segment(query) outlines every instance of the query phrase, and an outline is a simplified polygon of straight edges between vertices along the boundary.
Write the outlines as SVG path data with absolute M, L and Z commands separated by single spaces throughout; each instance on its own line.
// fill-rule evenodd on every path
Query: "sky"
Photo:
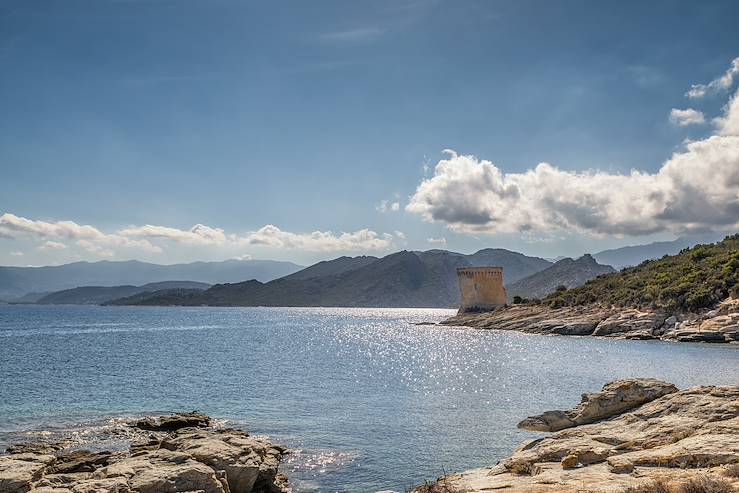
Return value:
M 692 232 L 739 230 L 739 2 L 618 1 L 382 1 L 252 2 L 221 0 L 68 0 L 48 1 L 0 0 L 0 265 L 47 265 L 78 261 L 139 259 L 159 263 L 246 258 L 289 260 L 303 264 L 344 255 L 384 255 L 393 251 L 443 248 L 464 253 L 494 246 L 550 258 L 674 238 Z

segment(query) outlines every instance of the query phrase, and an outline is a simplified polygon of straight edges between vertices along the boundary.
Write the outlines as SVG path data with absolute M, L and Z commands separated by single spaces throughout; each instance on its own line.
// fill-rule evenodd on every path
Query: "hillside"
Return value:
M 212 285 L 204 283 L 189 281 L 165 281 L 138 286 L 132 286 L 128 285 L 107 287 L 108 286 L 85 286 L 54 292 L 42 297 L 35 302 L 39 304 L 100 304 L 112 300 L 125 297 L 129 297 L 142 293 L 149 292 L 149 293 L 161 290 L 182 289 L 201 291 L 207 289 Z
M 295 274 L 266 283 L 255 281 L 216 285 L 200 294 L 189 293 L 179 296 L 169 293 L 155 293 L 135 304 L 156 305 L 277 306 L 419 307 L 439 307 L 450 308 L 458 306 L 460 301 L 456 269 L 464 266 L 485 265 L 489 262 L 502 266 L 507 275 L 509 267 L 515 276 L 529 275 L 552 264 L 545 260 L 502 250 L 483 250 L 471 255 L 467 255 L 441 250 L 431 250 L 426 252 L 403 251 L 380 258 L 366 257 L 345 257 L 317 264 Z
M 600 275 L 616 272 L 611 266 L 598 264 L 592 256 L 587 254 L 576 260 L 566 258 L 558 261 L 553 265 L 543 270 L 525 278 L 510 284 L 507 288 L 507 293 L 510 301 L 515 295 L 524 298 L 541 298 L 555 291 L 558 286 L 564 286 L 569 289 L 577 287 Z
M 184 279 L 211 284 L 229 282 L 238 282 L 248 279 L 255 279 L 265 282 L 296 272 L 303 267 L 293 263 L 264 260 L 228 260 L 221 262 L 197 262 L 185 264 L 160 265 L 137 261 L 121 261 L 79 262 L 57 266 L 35 267 L 0 267 L 0 298 L 5 299 L 17 298 L 32 292 L 53 292 L 83 286 L 136 286 L 175 279 Z
M 645 306 L 665 309 L 669 311 L 696 311 L 713 306 L 739 288 L 739 235 L 732 235 L 715 244 L 705 244 L 682 250 L 679 254 L 645 262 L 637 266 L 590 280 L 581 287 L 551 294 L 544 301 L 553 307 L 593 304 L 640 307 Z

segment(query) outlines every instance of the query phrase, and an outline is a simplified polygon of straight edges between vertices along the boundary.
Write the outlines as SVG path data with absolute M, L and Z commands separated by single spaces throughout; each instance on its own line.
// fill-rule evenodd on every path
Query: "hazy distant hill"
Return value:
M 161 265 L 137 261 L 123 261 L 79 262 L 59 266 L 37 267 L 0 267 L 0 298 L 15 298 L 31 292 L 50 292 L 82 286 L 111 286 L 130 285 L 137 286 L 149 283 L 179 279 L 184 279 L 211 284 L 229 282 L 238 282 L 249 279 L 255 279 L 266 282 L 295 272 L 303 268 L 295 263 L 264 260 L 228 260 L 221 262 L 197 262 L 185 264 Z
M 553 265 L 541 271 L 522 279 L 507 286 L 507 293 L 510 300 L 516 295 L 526 298 L 541 298 L 554 291 L 558 286 L 563 285 L 568 288 L 575 288 L 600 275 L 616 271 L 611 266 L 598 264 L 592 256 L 587 254 L 576 260 L 566 258 L 558 261 Z
M 666 255 L 673 255 L 679 253 L 682 249 L 690 247 L 703 243 L 711 243 L 722 240 L 725 235 L 713 233 L 715 234 L 696 235 L 684 236 L 672 241 L 654 242 L 649 244 L 630 246 L 606 250 L 593 254 L 593 256 L 599 264 L 610 265 L 617 269 L 621 269 L 625 267 L 637 265 L 646 260 L 658 259 Z
M 138 286 L 130 286 L 130 285 L 106 287 L 107 286 L 85 286 L 54 292 L 42 297 L 36 301 L 39 304 L 100 304 L 115 299 L 132 296 L 141 293 L 172 289 L 185 289 L 197 291 L 202 291 L 212 286 L 210 284 L 190 281 L 165 281 Z
M 510 276 L 516 279 L 536 272 L 551 265 L 549 261 L 504 250 L 488 249 L 469 255 L 439 250 L 420 252 L 401 251 L 381 258 L 367 257 L 343 257 L 314 265 L 292 275 L 266 283 L 255 281 L 217 285 L 201 293 L 187 293 L 183 295 L 159 292 L 136 303 L 150 305 L 209 305 L 232 306 L 332 306 L 385 307 L 456 307 L 460 302 L 456 271 L 458 267 L 476 265 L 498 265 L 504 268 L 506 279 Z

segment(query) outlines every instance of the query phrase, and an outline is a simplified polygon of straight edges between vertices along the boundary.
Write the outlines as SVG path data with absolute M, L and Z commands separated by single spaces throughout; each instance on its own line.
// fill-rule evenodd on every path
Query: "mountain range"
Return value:
M 111 300 L 132 296 L 144 293 L 150 293 L 163 290 L 182 289 L 196 291 L 202 291 L 209 288 L 211 284 L 191 281 L 162 281 L 164 282 L 151 283 L 140 286 L 125 285 L 119 286 L 85 286 L 54 292 L 46 295 L 37 300 L 37 304 L 102 304 Z
M 635 266 L 646 260 L 651 260 L 658 259 L 666 255 L 674 255 L 678 253 L 682 250 L 698 244 L 703 244 L 714 243 L 722 240 L 727 235 L 724 233 L 708 233 L 706 234 L 698 234 L 683 236 L 671 241 L 654 242 L 649 244 L 629 246 L 613 249 L 606 250 L 593 254 L 596 261 L 601 264 L 609 265 L 619 270 L 625 267 Z
M 123 261 L 77 262 L 58 266 L 32 267 L 0 267 L 0 299 L 10 300 L 14 301 L 29 293 L 39 293 L 38 298 L 45 293 L 85 286 L 119 286 L 124 285 L 139 286 L 144 284 L 181 279 L 211 284 L 242 281 L 248 279 L 255 279 L 265 282 L 302 270 L 302 266 L 289 262 L 265 260 L 230 260 L 219 262 L 197 262 L 182 264 L 161 265 L 132 260 L 134 261 Z
M 158 292 L 136 303 L 143 305 L 204 305 L 227 306 L 334 306 L 359 307 L 457 307 L 460 301 L 456 269 L 460 267 L 494 265 L 503 267 L 506 282 L 516 281 L 549 267 L 552 263 L 547 260 L 501 249 L 485 249 L 469 255 L 439 250 L 421 252 L 403 251 L 382 257 L 343 257 L 317 264 L 294 274 L 265 283 L 254 280 L 232 284 L 218 284 L 203 292 L 189 293 Z

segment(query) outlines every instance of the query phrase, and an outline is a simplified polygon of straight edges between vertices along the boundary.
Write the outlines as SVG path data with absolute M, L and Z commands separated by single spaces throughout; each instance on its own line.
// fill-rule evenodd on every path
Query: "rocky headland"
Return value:
M 210 417 L 197 413 L 184 413 L 175 415 L 135 420 L 110 430 L 110 437 L 125 441 L 128 447 L 116 450 L 83 450 L 75 441 L 40 442 L 11 445 L 0 459 L 0 493 L 172 493 L 176 492 L 205 493 L 282 493 L 288 491 L 286 478 L 278 472 L 278 466 L 286 452 L 285 448 L 239 430 L 213 426 Z
M 464 313 L 443 321 L 443 325 L 472 327 L 482 329 L 513 330 L 530 333 L 556 335 L 598 336 L 626 339 L 654 339 L 683 342 L 739 343 L 739 299 L 727 299 L 719 304 L 716 308 L 699 313 L 669 313 L 661 309 L 604 307 L 600 305 L 570 306 L 554 308 L 544 304 L 513 305 L 482 313 Z
M 518 426 L 523 429 L 540 432 L 555 432 L 549 436 L 525 442 L 509 457 L 492 466 L 449 475 L 417 488 L 416 493 L 488 492 L 527 493 L 726 493 L 739 490 L 739 386 L 714 387 L 709 386 L 678 390 L 674 385 L 654 379 L 629 379 L 612 382 L 604 386 L 601 392 L 583 395 L 581 404 L 569 411 L 551 411 L 524 419 Z

